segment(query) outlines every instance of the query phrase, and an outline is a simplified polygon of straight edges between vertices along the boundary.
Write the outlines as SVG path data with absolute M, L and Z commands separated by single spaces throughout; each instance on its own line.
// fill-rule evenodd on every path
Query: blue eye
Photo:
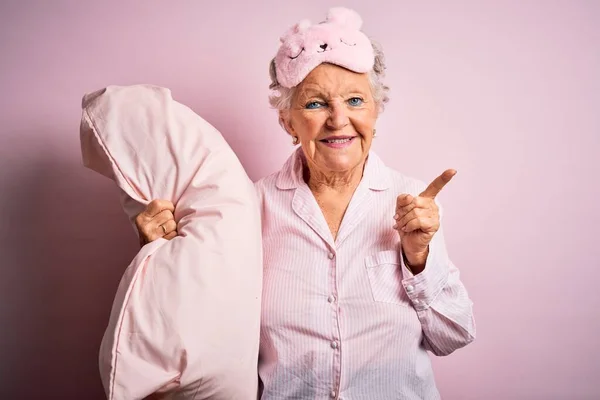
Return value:
M 352 106 L 359 106 L 363 104 L 363 99 L 359 97 L 354 97 L 348 100 L 348 104 Z
M 307 103 L 305 107 L 308 109 L 314 109 L 319 108 L 323 105 L 321 103 L 315 101 L 313 102 Z

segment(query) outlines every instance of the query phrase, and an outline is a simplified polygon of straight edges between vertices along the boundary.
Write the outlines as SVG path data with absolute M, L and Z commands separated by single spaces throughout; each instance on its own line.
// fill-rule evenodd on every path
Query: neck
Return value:
M 354 191 L 362 179 L 365 162 L 364 160 L 351 170 L 341 172 L 327 171 L 322 171 L 309 164 L 304 167 L 304 178 L 312 192 L 319 193 L 332 190 L 339 192 Z

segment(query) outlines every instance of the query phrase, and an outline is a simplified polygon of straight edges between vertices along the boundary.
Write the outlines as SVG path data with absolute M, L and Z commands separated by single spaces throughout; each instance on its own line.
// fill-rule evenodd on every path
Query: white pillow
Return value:
M 111 86 L 84 96 L 80 135 L 83 160 L 85 166 L 114 180 L 125 196 L 124 209 L 131 220 L 153 199 L 167 199 L 174 203 L 179 236 L 170 241 L 161 239 L 144 246 L 124 272 L 114 301 L 109 323 L 100 348 L 100 373 L 108 399 L 141 399 L 154 393 L 165 393 L 166 398 L 189 399 L 256 399 L 258 386 L 257 361 L 259 344 L 262 256 L 259 207 L 254 188 L 238 159 L 219 132 L 187 107 L 173 100 L 168 89 L 147 85 Z

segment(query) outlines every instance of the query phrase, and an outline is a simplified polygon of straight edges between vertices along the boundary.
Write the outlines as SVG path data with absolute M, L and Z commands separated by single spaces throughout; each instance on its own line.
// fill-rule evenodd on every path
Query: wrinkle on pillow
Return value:
M 153 199 L 167 199 L 174 203 L 179 236 L 169 241 L 160 239 L 144 246 L 125 270 L 114 300 L 109 322 L 102 341 L 99 356 L 100 374 L 108 399 L 142 399 L 146 397 L 177 399 L 256 399 L 258 388 L 257 364 L 259 343 L 261 288 L 262 282 L 262 254 L 259 207 L 255 189 L 235 154 L 217 130 L 187 107 L 175 101 L 168 89 L 147 85 L 111 86 L 84 96 L 80 135 L 83 161 L 85 166 L 115 181 L 122 193 L 124 210 L 131 220 Z

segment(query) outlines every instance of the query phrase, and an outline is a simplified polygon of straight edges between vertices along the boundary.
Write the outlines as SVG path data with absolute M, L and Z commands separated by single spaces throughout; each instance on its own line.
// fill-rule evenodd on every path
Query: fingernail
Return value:
M 397 215 L 396 213 L 394 216 L 394 219 L 398 219 L 399 217 L 398 213 Z
M 397 224 L 394 224 L 393 227 L 393 229 L 397 229 Z

